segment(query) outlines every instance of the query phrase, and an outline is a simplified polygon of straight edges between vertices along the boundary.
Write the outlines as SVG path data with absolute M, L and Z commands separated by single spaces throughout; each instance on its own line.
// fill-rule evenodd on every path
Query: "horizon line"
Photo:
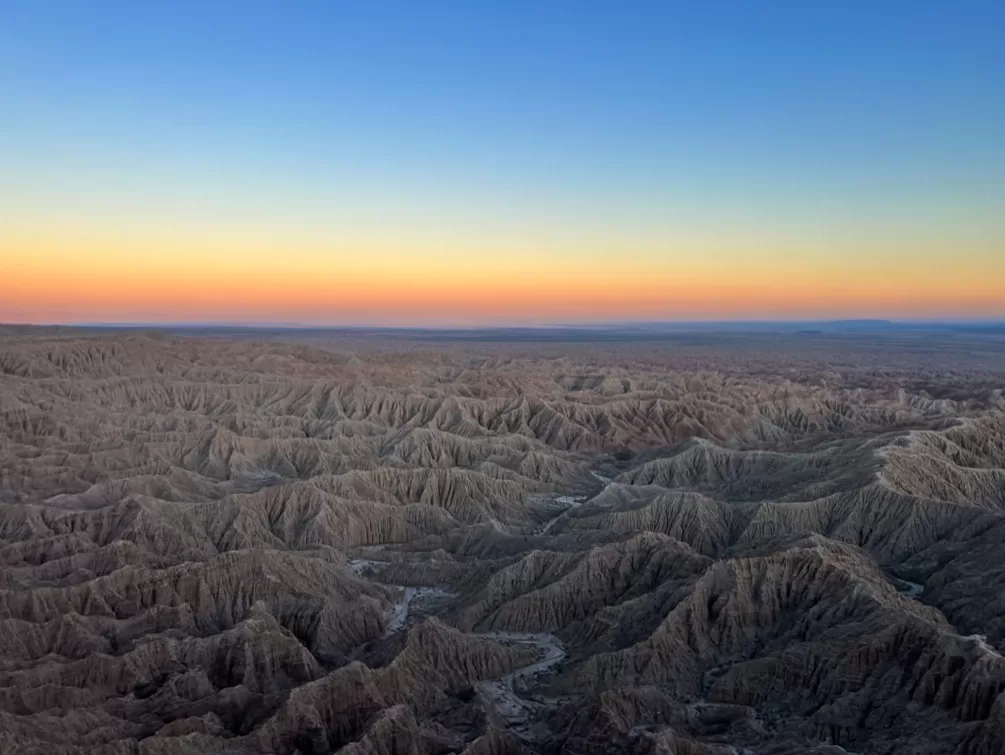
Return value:
M 0 322 L 1 326 L 121 329 L 160 329 L 187 328 L 333 330 L 432 331 L 457 331 L 588 329 L 721 326 L 740 325 L 744 326 L 857 325 L 889 326 L 990 325 L 1005 325 L 1005 315 L 996 317 L 887 318 L 875 317 L 829 318 L 801 318 L 666 320 L 655 319 L 611 320 L 593 320 L 533 323 L 483 323 L 474 325 L 465 323 L 415 324 L 339 323 L 308 323 L 292 321 L 223 321 L 201 320 L 143 321 L 5 322 Z

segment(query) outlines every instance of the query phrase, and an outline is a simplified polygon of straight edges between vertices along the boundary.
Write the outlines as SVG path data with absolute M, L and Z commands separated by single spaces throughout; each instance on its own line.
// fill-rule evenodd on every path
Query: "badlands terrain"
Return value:
M 1001 755 L 1005 747 L 1005 337 L 998 331 L 929 333 L 554 334 L 538 338 L 303 332 L 150 332 L 0 328 L 0 753 L 170 755 L 261 753 L 556 755 L 631 753 L 671 755 L 943 753 Z

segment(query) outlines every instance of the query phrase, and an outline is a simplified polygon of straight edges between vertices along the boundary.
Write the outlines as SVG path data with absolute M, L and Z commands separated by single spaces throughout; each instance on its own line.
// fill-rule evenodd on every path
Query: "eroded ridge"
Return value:
M 945 361 L 890 349 L 868 355 L 813 340 L 801 351 L 752 352 L 703 347 L 477 345 L 184 338 L 167 334 L 10 330 L 0 335 L 0 752 L 179 755 L 193 753 L 698 753 L 955 753 L 970 755 L 1005 753 L 1005 406 L 1003 372 L 962 361 L 958 344 Z

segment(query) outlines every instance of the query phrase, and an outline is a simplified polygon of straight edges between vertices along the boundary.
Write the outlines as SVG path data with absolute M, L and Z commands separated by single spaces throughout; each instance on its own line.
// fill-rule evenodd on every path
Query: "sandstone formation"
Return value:
M 311 338 L 196 338 L 167 333 L 0 329 L 0 753 L 147 755 L 278 753 L 533 755 L 607 753 L 682 755 L 904 753 L 995 755 L 1005 750 L 1005 346 L 992 339 L 974 356 L 947 342 L 944 357 L 893 343 L 886 352 L 818 339 L 753 353 L 747 347 L 424 343 Z

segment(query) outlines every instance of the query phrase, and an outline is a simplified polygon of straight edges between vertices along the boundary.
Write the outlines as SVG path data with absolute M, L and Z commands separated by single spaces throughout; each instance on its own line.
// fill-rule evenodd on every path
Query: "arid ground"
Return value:
M 671 755 L 941 753 L 1000 755 L 1005 747 L 1005 334 L 994 329 L 889 332 L 430 334 L 304 331 L 116 331 L 0 328 L 0 753 L 170 755 L 261 753 L 560 755 L 643 753 Z

